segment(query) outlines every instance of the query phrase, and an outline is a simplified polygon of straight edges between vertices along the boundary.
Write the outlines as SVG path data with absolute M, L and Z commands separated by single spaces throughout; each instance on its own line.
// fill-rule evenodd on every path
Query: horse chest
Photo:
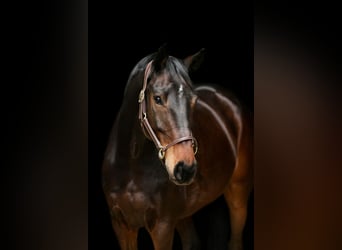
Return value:
M 154 203 L 152 198 L 145 192 L 139 188 L 137 184 L 131 179 L 124 188 L 117 189 L 113 188 L 110 194 L 111 203 L 112 203 L 111 213 L 114 219 L 118 220 L 132 228 L 137 228 L 145 226 L 150 227 L 154 225 L 157 212 L 156 204 Z

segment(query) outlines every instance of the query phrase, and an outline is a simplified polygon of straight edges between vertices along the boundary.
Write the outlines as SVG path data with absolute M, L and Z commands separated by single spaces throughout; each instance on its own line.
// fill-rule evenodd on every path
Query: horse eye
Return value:
M 160 96 L 154 96 L 154 101 L 155 99 L 156 104 L 161 105 L 162 105 L 162 100 Z

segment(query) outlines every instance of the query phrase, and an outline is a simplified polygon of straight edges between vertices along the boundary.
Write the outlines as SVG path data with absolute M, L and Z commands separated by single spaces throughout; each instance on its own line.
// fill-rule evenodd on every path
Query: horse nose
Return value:
M 174 175 L 177 182 L 181 184 L 190 182 L 194 176 L 196 172 L 197 167 L 195 163 L 191 165 L 187 165 L 182 161 L 181 161 L 177 163 L 174 170 Z

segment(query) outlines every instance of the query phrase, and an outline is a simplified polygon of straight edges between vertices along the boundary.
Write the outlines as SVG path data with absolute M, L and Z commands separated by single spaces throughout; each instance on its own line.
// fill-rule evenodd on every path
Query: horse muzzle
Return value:
M 193 181 L 196 175 L 197 171 L 197 163 L 195 162 L 191 165 L 189 165 L 185 164 L 182 160 L 175 165 L 173 173 L 174 178 L 169 178 L 177 185 L 190 185 Z

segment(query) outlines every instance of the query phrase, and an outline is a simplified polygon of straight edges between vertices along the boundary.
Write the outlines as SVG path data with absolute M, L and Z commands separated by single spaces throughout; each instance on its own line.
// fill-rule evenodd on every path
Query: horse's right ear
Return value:
M 203 61 L 206 50 L 203 47 L 201 50 L 194 54 L 185 58 L 183 61 L 185 65 L 188 69 L 189 73 L 190 72 L 196 71 L 199 68 Z
M 166 63 L 168 56 L 167 48 L 165 47 L 168 45 L 164 44 L 158 49 L 158 50 L 155 55 L 153 62 L 153 66 L 155 71 L 158 72 L 164 68 L 165 68 Z

